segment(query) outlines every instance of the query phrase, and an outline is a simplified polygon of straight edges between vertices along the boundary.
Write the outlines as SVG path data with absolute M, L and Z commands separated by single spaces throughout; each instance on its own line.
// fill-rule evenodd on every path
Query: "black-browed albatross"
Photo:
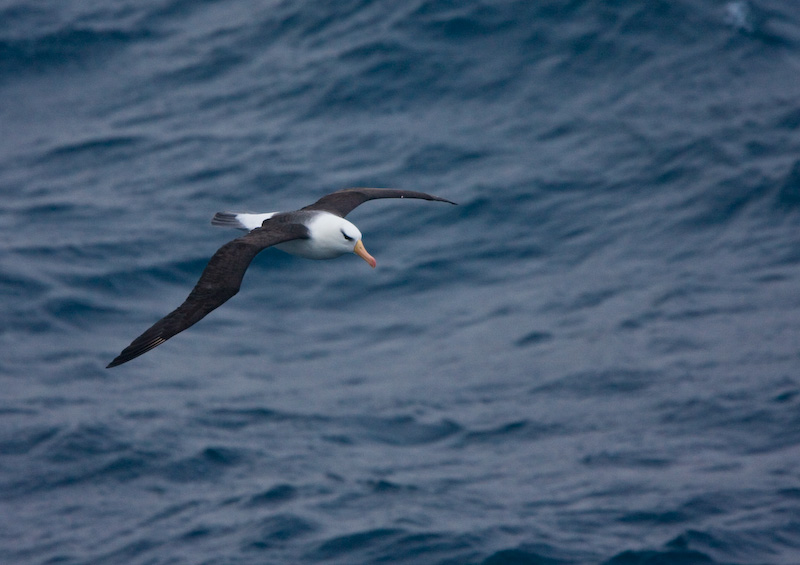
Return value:
M 215 215 L 212 221 L 213 225 L 250 230 L 247 234 L 224 245 L 213 255 L 196 285 L 182 305 L 156 323 L 137 338 L 106 367 L 111 368 L 127 362 L 149 351 L 197 322 L 237 293 L 249 264 L 260 251 L 272 246 L 292 254 L 313 259 L 331 259 L 352 251 L 374 268 L 377 262 L 365 249 L 359 229 L 344 218 L 352 210 L 368 200 L 388 198 L 408 198 L 455 203 L 445 199 L 420 192 L 396 189 L 352 188 L 337 191 L 323 197 L 313 204 L 293 212 L 278 212 L 259 214 L 222 212 Z

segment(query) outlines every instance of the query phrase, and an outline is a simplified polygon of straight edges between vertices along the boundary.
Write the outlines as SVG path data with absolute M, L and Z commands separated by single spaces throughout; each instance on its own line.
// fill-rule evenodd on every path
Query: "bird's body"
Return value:
M 212 225 L 223 227 L 233 227 L 247 231 L 251 231 L 262 228 L 265 221 L 270 220 L 270 223 L 300 223 L 308 229 L 308 237 L 295 239 L 273 245 L 277 249 L 291 254 L 310 259 L 331 259 L 353 251 L 353 245 L 348 244 L 361 239 L 361 232 L 350 222 L 329 212 L 304 210 L 288 213 L 273 212 L 261 214 L 218 212 L 212 220 Z
M 275 212 L 259 214 L 222 212 L 215 214 L 212 225 L 249 230 L 247 234 L 224 245 L 213 255 L 195 287 L 181 306 L 160 320 L 136 339 L 109 364 L 109 368 L 122 364 L 152 349 L 197 322 L 237 293 L 245 272 L 253 258 L 261 251 L 269 247 L 275 247 L 291 254 L 312 259 L 331 259 L 351 252 L 358 255 L 374 268 L 377 262 L 366 250 L 361 240 L 362 236 L 357 227 L 343 217 L 364 201 L 383 198 L 411 198 L 454 203 L 441 198 L 418 192 L 392 189 L 359 188 L 341 190 L 327 195 L 311 205 L 293 212 Z

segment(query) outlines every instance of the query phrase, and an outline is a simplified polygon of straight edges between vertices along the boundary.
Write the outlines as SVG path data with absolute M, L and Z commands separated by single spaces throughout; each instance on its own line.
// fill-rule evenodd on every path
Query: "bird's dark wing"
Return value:
M 268 224 L 224 245 L 213 255 L 196 285 L 182 305 L 156 323 L 136 339 L 115 358 L 106 368 L 111 368 L 132 360 L 161 344 L 170 338 L 191 326 L 232 297 L 238 292 L 245 273 L 253 258 L 261 251 L 269 247 L 289 240 L 307 238 L 308 230 L 304 225 L 295 223 Z
M 370 188 L 350 188 L 334 192 L 323 197 L 313 204 L 306 206 L 301 210 L 326 211 L 344 217 L 356 207 L 369 200 L 387 198 L 410 198 L 446 202 L 451 204 L 455 203 L 445 199 L 420 192 L 396 189 Z

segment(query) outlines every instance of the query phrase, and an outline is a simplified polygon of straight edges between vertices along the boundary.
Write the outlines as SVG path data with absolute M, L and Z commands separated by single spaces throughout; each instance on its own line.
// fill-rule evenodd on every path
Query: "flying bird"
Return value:
M 249 230 L 247 234 L 225 244 L 213 255 L 196 285 L 182 305 L 157 322 L 126 347 L 106 368 L 111 368 L 127 362 L 147 352 L 196 323 L 237 293 L 249 264 L 258 253 L 272 246 L 288 253 L 311 259 L 331 259 L 352 251 L 374 268 L 377 262 L 365 249 L 359 229 L 344 217 L 365 201 L 387 198 L 407 198 L 454 203 L 446 199 L 419 192 L 395 189 L 365 188 L 351 188 L 337 191 L 323 197 L 316 202 L 297 211 L 259 214 L 222 212 L 216 214 L 212 220 L 212 225 Z

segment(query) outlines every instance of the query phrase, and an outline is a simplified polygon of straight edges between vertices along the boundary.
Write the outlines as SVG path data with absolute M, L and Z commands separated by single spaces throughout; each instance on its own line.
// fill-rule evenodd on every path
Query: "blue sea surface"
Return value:
M 0 16 L 0 557 L 7 564 L 352 564 L 521 565 L 800 564 L 800 13 L 795 2 L 691 0 L 433 1 L 1 0 Z M 215 211 L 293 211 L 336 189 L 354 186 L 394 187 L 437 194 L 460 205 L 408 200 L 370 201 L 349 214 L 379 265 L 374 271 L 356 256 L 314 262 L 267 249 L 253 261 L 238 295 L 196 325 L 138 359 L 109 371 L 104 367 L 135 337 L 182 302 L 216 249 L 241 233 L 210 226 Z

